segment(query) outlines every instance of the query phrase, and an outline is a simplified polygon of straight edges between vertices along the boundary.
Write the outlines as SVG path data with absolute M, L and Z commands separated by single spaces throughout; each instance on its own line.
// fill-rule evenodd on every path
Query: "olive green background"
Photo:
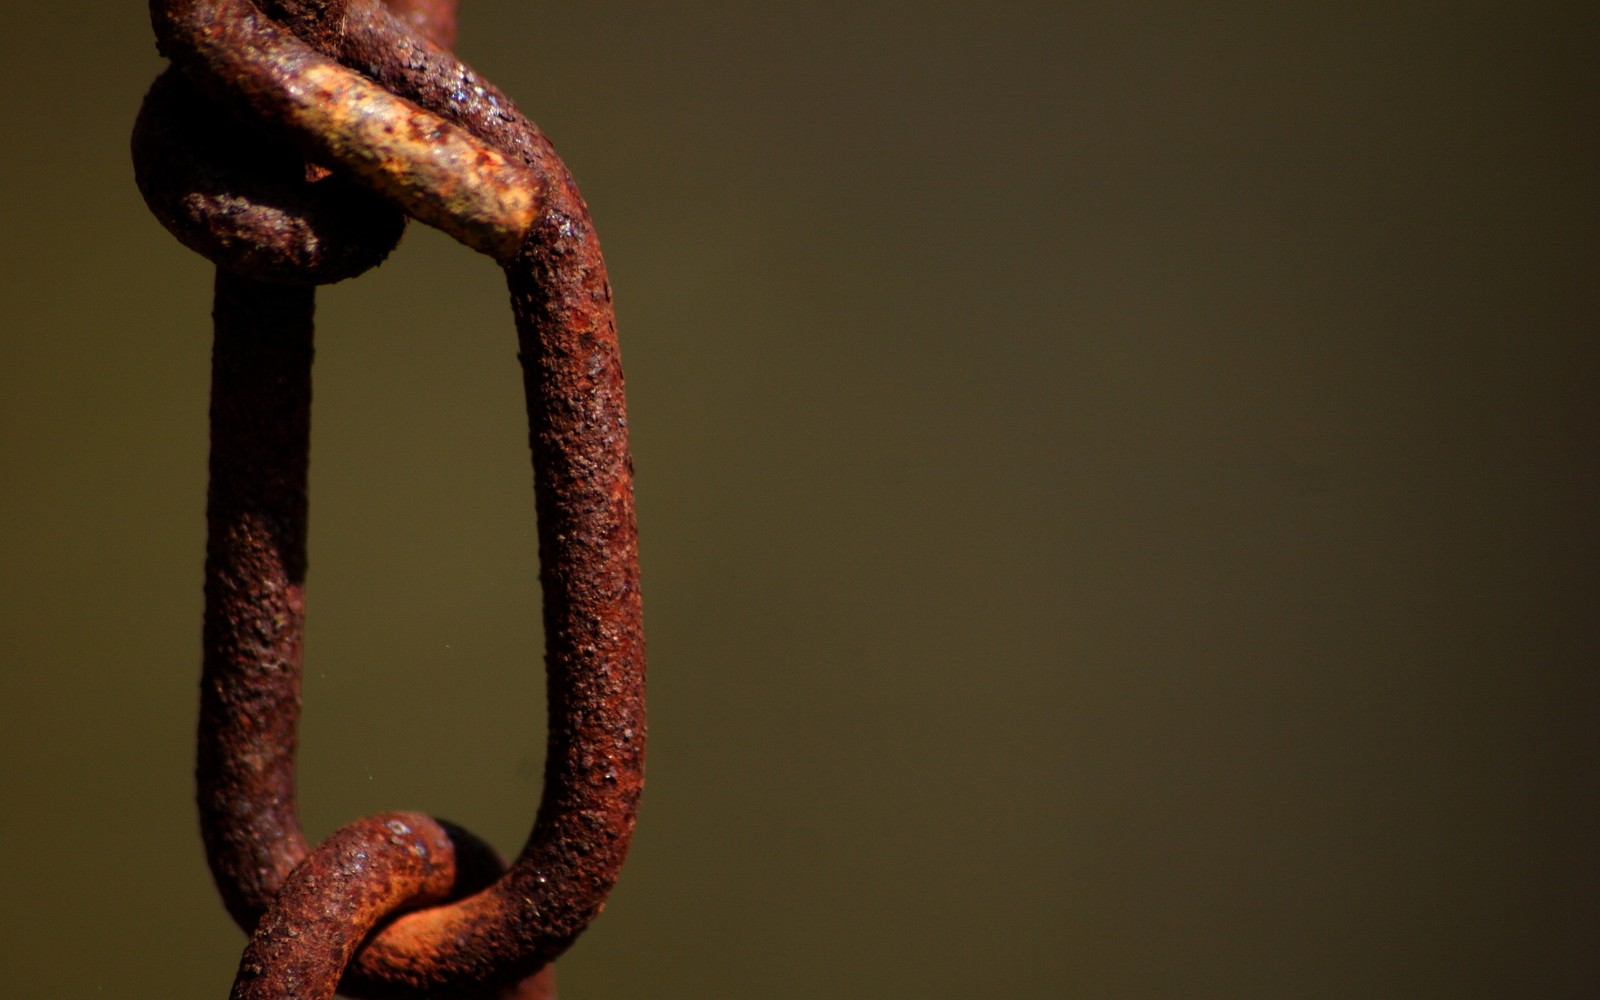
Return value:
M 607 911 L 561 964 L 564 997 L 955 998 L 1586 997 L 1600 995 L 1599 352 L 1600 137 L 1594 4 L 829 3 L 466 3 L 459 49 L 549 131 L 590 199 L 612 268 L 630 388 L 651 660 L 651 772 L 633 855 Z M 18 997 L 223 997 L 243 943 L 209 887 L 190 802 L 205 489 L 209 269 L 148 217 L 132 184 L 126 136 L 157 59 L 142 4 L 6 4 L 0 368 L 0 837 L 0 994 Z M 415 226 L 388 265 L 320 294 L 302 801 L 313 838 L 362 813 L 413 807 L 454 819 L 514 851 L 533 817 L 543 744 L 532 507 L 514 340 L 497 269 L 437 234 Z

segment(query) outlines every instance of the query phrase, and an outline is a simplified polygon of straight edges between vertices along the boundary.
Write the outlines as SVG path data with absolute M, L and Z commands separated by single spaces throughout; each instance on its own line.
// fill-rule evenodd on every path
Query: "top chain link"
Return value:
M 235 984 L 234 997 L 332 996 L 395 998 L 544 995 L 549 981 L 537 975 L 598 914 L 626 856 L 642 787 L 645 736 L 644 657 L 627 423 L 609 283 L 587 208 L 551 144 L 507 98 L 454 58 L 452 2 L 151 0 L 159 48 L 175 63 L 151 91 L 135 133 L 136 175 L 154 213 L 185 242 L 217 262 L 204 670 L 197 772 L 202 829 L 212 870 L 230 912 L 253 936 Z M 310 852 L 294 805 L 294 762 L 303 633 L 312 284 L 349 277 L 382 260 L 399 237 L 403 211 L 501 262 L 510 289 L 528 407 L 540 544 L 549 718 L 543 793 L 531 836 L 509 869 L 476 837 L 417 813 L 358 820 Z

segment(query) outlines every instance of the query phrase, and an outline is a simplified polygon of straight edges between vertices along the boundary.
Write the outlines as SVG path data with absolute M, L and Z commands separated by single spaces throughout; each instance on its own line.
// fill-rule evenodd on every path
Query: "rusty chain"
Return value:
M 430 997 L 553 997 L 549 966 L 600 910 L 626 856 L 642 786 L 645 737 L 644 659 L 627 423 L 609 283 L 589 214 L 572 178 L 544 136 L 506 97 L 454 57 L 455 0 L 150 0 L 158 47 L 173 63 L 148 94 L 133 135 L 136 176 L 151 211 L 186 244 L 216 262 L 204 654 L 197 774 L 202 833 L 211 869 L 229 913 L 252 936 L 234 984 L 234 998 L 330 997 L 335 992 L 378 1000 Z M 549 724 L 543 790 L 532 832 L 511 867 L 471 833 L 418 813 L 392 813 L 348 824 L 313 851 L 302 833 L 295 803 L 294 753 L 300 702 L 314 285 L 348 278 L 380 262 L 397 243 L 407 215 L 437 227 L 502 264 L 510 291 L 529 417 L 543 594 Z

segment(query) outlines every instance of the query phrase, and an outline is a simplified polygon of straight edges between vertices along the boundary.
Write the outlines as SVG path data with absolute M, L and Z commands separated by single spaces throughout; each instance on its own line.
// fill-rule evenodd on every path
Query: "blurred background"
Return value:
M 607 911 L 560 964 L 563 997 L 1588 997 L 1600 995 L 1600 641 L 1600 352 L 1598 8 L 1577 4 L 1240 4 L 887 2 L 793 4 L 465 3 L 458 50 L 542 123 L 582 183 L 608 251 L 628 372 L 651 663 L 650 779 L 632 858 Z M 0 992 L 16 997 L 223 997 L 244 944 L 208 884 L 189 787 L 201 616 L 211 270 L 152 221 L 133 186 L 126 139 L 143 92 L 160 68 L 142 4 L 0 7 L 11 121 L 0 169 L 5 334 L 0 337 L 0 885 Z M 387 265 L 320 294 L 301 801 L 312 838 L 368 812 L 415 808 L 457 820 L 513 853 L 532 822 L 544 742 L 534 526 L 515 341 L 497 268 L 416 225 Z

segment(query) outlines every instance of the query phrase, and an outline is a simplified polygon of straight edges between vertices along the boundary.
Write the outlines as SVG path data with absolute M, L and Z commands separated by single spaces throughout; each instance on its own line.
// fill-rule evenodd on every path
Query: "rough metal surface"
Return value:
M 324 1000 L 334 994 L 350 956 L 379 920 L 402 909 L 441 902 L 451 896 L 457 876 L 453 843 L 442 827 L 421 814 L 395 813 L 361 819 L 338 830 L 309 861 L 291 871 L 244 953 L 231 996 L 236 1000 L 276 1000 L 290 996 L 302 1000 Z
M 160 75 L 143 102 L 135 127 L 132 146 L 136 181 L 152 213 L 187 246 L 226 269 L 265 281 L 294 284 L 323 284 L 355 276 L 380 263 L 394 248 L 404 231 L 405 215 L 343 174 L 311 170 L 295 149 L 218 112 L 176 68 Z
M 295 147 L 264 133 L 260 123 L 218 113 L 216 105 L 202 97 L 186 74 L 174 66 L 160 76 L 144 100 L 134 129 L 132 149 L 138 186 L 152 212 L 183 243 L 220 266 L 263 281 L 293 284 L 323 284 L 352 277 L 382 262 L 404 231 L 405 213 L 341 173 L 308 163 Z M 389 9 L 423 37 L 448 48 L 455 36 L 455 0 L 390 0 Z M 327 8 L 284 12 L 288 27 L 322 25 L 340 12 Z
M 317 50 L 246 0 L 153 0 L 152 15 L 160 47 L 207 95 L 246 119 L 266 123 L 298 145 L 314 161 L 338 166 L 418 219 L 439 228 L 473 248 L 502 259 L 513 256 L 541 206 L 541 184 L 522 165 L 434 113 L 394 94 Z M 408 38 L 414 38 L 407 23 L 391 16 L 390 22 Z M 326 32 L 306 27 L 311 38 L 321 38 Z
M 351 956 L 374 927 L 396 913 L 457 898 L 478 888 L 500 868 L 496 860 L 461 856 L 459 844 L 470 841 L 459 828 L 417 813 L 394 813 L 361 819 L 340 829 L 289 874 L 242 957 L 232 992 L 232 1000 L 323 1000 L 334 995 Z M 510 1000 L 554 1000 L 553 979 L 548 970 L 500 994 Z
M 219 269 L 215 286 L 210 467 L 201 703 L 196 776 L 202 833 L 212 871 L 229 912 L 247 930 L 252 930 L 291 870 L 308 852 L 295 806 L 295 757 L 304 612 L 307 453 L 309 440 L 313 289 L 268 286 Z
M 547 966 L 598 913 L 626 855 L 644 777 L 644 660 L 626 413 L 609 284 L 587 209 L 559 158 L 533 124 L 439 44 L 453 34 L 453 3 L 279 2 L 264 11 L 243 0 L 154 2 L 151 9 L 163 48 L 205 92 L 245 115 L 260 115 L 316 160 L 341 170 L 503 263 L 511 295 L 527 397 L 541 555 L 549 716 L 544 790 L 530 839 L 504 876 L 492 851 L 463 831 L 408 814 L 403 835 L 371 819 L 351 826 L 309 855 L 295 810 L 293 761 L 304 615 L 305 449 L 309 425 L 312 291 L 266 285 L 218 270 L 204 673 L 198 771 L 203 832 L 212 868 L 231 914 L 255 934 L 237 985 L 241 996 L 327 995 L 301 992 L 313 970 L 345 967 L 339 989 L 356 997 L 554 996 Z

